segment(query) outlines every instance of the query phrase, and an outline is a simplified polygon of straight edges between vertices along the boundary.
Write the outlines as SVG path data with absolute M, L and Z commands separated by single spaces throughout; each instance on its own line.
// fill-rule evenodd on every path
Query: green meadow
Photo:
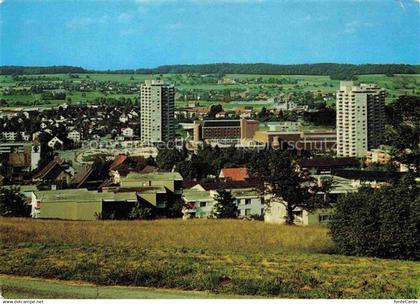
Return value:
M 203 292 L 225 297 L 234 295 L 285 298 L 419 298 L 420 262 L 337 255 L 327 229 L 323 226 L 303 227 L 291 227 L 255 221 L 227 220 L 100 221 L 83 222 L 0 218 L 0 275 L 27 276 L 45 279 L 85 282 L 103 287 L 120 286 L 170 289 L 174 291 Z M 7 283 L 12 286 L 12 293 L 26 292 L 27 284 Z M 79 297 L 88 297 L 81 289 Z M 65 295 L 61 297 L 74 297 L 74 293 Z M 196 294 L 197 299 L 206 296 L 203 294 Z
M 36 104 L 55 105 L 67 102 L 63 100 L 53 100 L 43 101 L 40 94 L 18 94 L 10 95 L 5 93 L 7 88 L 19 89 L 28 88 L 28 84 L 53 83 L 70 80 L 75 83 L 79 83 L 84 80 L 99 82 L 111 82 L 123 84 L 140 84 L 143 80 L 160 78 L 175 85 L 179 91 L 188 92 L 188 91 L 205 93 L 229 91 L 248 92 L 255 94 L 262 93 L 274 96 L 279 94 L 310 91 L 314 93 L 334 93 L 339 87 L 339 80 L 331 80 L 329 76 L 291 75 L 261 75 L 229 74 L 224 76 L 224 80 L 235 80 L 237 83 L 227 84 L 218 84 L 213 77 L 207 76 L 180 74 L 149 75 L 139 74 L 122 74 L 103 73 L 99 74 L 59 74 L 23 75 L 30 79 L 25 82 L 15 81 L 11 75 L 0 75 L 0 100 L 6 101 L 9 106 L 22 106 Z M 374 83 L 387 90 L 388 94 L 385 102 L 390 103 L 399 96 L 405 94 L 420 95 L 420 74 L 411 75 L 395 75 L 391 77 L 384 75 L 358 75 L 358 82 Z M 117 92 L 102 92 L 98 90 L 88 91 L 89 92 L 68 91 L 65 97 L 70 97 L 73 103 L 84 102 L 92 102 L 98 97 L 110 97 L 114 98 L 127 97 L 133 99 L 138 96 L 135 92 L 128 94 L 121 94 Z M 252 106 L 257 109 L 267 105 L 257 101 L 239 103 L 224 103 L 225 109 L 231 109 L 241 106 Z M 215 101 L 200 100 L 200 106 L 208 106 L 221 102 Z M 269 83 L 273 80 L 290 80 L 292 83 Z M 178 101 L 177 106 L 185 106 L 188 102 Z

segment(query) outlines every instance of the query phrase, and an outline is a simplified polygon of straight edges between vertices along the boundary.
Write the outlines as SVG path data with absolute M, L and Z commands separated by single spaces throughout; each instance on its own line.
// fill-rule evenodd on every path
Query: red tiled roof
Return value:
M 249 178 L 247 168 L 223 168 L 220 173 L 220 178 L 223 178 L 234 181 L 243 181 Z
M 127 158 L 127 155 L 123 154 L 119 154 L 114 160 L 110 166 L 109 168 L 110 170 L 114 170 L 119 166 L 124 163 L 124 162 Z

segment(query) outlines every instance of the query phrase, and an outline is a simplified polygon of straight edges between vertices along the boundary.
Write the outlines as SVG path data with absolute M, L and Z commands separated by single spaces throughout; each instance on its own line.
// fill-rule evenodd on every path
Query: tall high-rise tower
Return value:
M 143 142 L 153 143 L 162 142 L 167 142 L 175 139 L 175 123 L 174 119 L 175 99 L 175 86 L 166 84 L 162 81 L 158 80 L 147 80 L 141 86 L 140 111 L 140 137 Z
M 385 91 L 372 84 L 362 84 L 355 86 L 352 81 L 341 81 L 339 89 L 336 94 L 337 126 L 337 155 L 345 157 L 364 157 L 367 150 L 378 147 L 382 143 L 385 119 L 384 115 L 385 99 Z

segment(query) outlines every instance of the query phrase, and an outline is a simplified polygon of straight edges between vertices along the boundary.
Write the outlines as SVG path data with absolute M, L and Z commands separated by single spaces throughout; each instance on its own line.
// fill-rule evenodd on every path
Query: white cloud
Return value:
M 398 1 L 401 8 L 404 9 L 405 9 L 405 7 L 402 1 L 403 0 L 400 0 Z
M 410 1 L 406 0 L 396 0 L 397 4 L 404 10 L 406 9 L 406 6 L 410 6 L 415 3 L 418 4 L 420 4 L 420 0 L 414 0 Z
M 353 20 L 353 21 L 346 23 L 345 26 L 344 33 L 348 34 L 352 34 L 356 32 L 360 29 L 367 28 L 375 26 L 375 24 L 373 23 L 368 22 L 364 22 L 357 20 Z

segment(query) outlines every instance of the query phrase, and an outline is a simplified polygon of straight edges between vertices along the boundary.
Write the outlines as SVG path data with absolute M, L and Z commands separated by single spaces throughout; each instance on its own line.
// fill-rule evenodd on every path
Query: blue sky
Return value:
M 0 65 L 74 65 L 94 69 L 109 69 L 151 67 L 167 64 L 189 64 L 223 62 L 245 63 L 258 62 L 285 64 L 323 62 L 356 63 L 420 63 L 420 0 L 118 0 L 111 1 L 75 0 L 0 0 Z

